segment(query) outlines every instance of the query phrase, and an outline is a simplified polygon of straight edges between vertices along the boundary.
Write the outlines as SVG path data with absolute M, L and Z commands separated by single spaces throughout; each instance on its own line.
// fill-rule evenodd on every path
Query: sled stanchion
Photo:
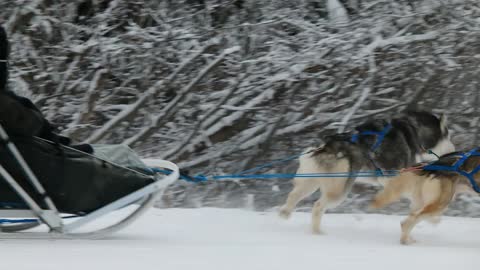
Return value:
M 18 183 L 13 178 L 0 164 L 0 173 L 9 184 L 39 217 L 53 230 L 61 230 L 62 225 L 62 221 L 58 213 L 58 211 L 50 197 L 47 195 L 45 190 L 39 181 L 23 158 L 19 151 L 11 141 L 8 135 L 0 124 L 0 138 L 5 144 L 25 173 L 28 179 L 33 186 L 42 197 L 50 211 L 42 210 L 38 205 Z
M 13 178 L 4 168 L 4 167 L 0 165 L 0 174 L 5 180 L 17 193 L 25 202 L 29 206 L 31 211 L 50 227 L 52 229 L 61 231 L 62 221 L 56 211 L 48 210 L 42 210 L 40 207 L 28 194 Z
M 43 211 L 40 207 L 28 194 L 3 167 L 4 166 L 0 165 L 0 174 L 7 182 L 18 194 L 25 202 L 30 208 L 33 213 L 40 217 L 43 217 L 46 219 L 44 220 L 48 225 L 49 223 L 48 217 L 44 217 L 45 209 Z

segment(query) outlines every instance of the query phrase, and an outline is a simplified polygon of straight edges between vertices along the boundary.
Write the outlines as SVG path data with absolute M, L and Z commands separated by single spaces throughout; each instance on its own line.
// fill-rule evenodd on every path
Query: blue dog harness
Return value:
M 364 131 L 357 133 L 353 134 L 350 140 L 353 143 L 357 143 L 360 137 L 361 136 L 365 136 L 374 135 L 376 136 L 376 140 L 374 144 L 371 148 L 370 151 L 374 153 L 377 149 L 382 143 L 385 137 L 392 127 L 392 123 L 388 123 L 381 131 Z
M 465 171 L 460 169 L 460 168 L 469 157 L 474 156 L 480 156 L 480 152 L 477 152 L 478 148 L 474 148 L 474 149 L 468 152 L 464 153 L 459 153 L 460 159 L 455 162 L 452 166 L 448 166 L 431 164 L 424 166 L 422 170 L 431 171 L 451 171 L 456 172 L 464 176 L 468 179 L 474 190 L 478 193 L 480 193 L 480 188 L 476 182 L 474 178 L 475 174 L 480 171 L 480 164 L 470 172 Z
M 372 154 L 373 153 L 379 148 L 383 141 L 385 137 L 392 128 L 392 124 L 388 123 L 381 131 L 363 131 L 352 135 L 350 141 L 352 143 L 357 143 L 361 135 L 362 136 L 369 136 L 373 135 L 376 136 L 375 141 L 375 142 L 370 149 L 366 155 L 367 157 L 376 169 L 377 172 L 379 176 L 383 176 L 383 174 L 382 170 L 377 164 Z

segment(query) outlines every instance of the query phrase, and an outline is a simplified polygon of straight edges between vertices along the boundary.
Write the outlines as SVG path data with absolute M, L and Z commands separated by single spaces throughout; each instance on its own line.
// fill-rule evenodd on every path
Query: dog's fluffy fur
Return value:
M 410 207 L 411 209 L 409 216 L 401 223 L 401 235 L 400 242 L 403 244 L 409 244 L 415 242 L 411 237 L 410 234 L 415 225 L 423 220 L 432 221 L 439 221 L 441 215 L 446 209 L 456 193 L 471 193 L 476 194 L 467 178 L 455 172 L 447 171 L 427 171 L 422 170 L 418 171 L 405 172 L 387 182 L 383 190 L 377 194 L 371 205 L 374 208 L 380 208 L 398 200 L 403 197 L 409 199 L 411 203 Z M 433 164 L 440 165 L 452 166 L 460 157 L 455 153 L 451 153 L 443 156 Z M 472 156 L 459 168 L 468 172 L 480 165 L 480 157 Z M 480 175 L 478 172 L 474 177 L 477 184 L 480 184 Z
M 372 154 L 373 162 L 366 156 L 376 141 L 375 136 L 360 136 L 358 143 L 350 143 L 351 134 L 339 134 L 327 137 L 324 145 L 305 155 L 300 158 L 300 166 L 296 173 L 318 173 L 351 172 L 364 170 L 375 170 L 377 166 L 384 170 L 400 169 L 413 165 L 425 157 L 424 149 L 432 149 L 436 153 L 442 154 L 454 151 L 454 147 L 450 140 L 444 116 L 439 118 L 427 112 L 408 112 L 405 116 L 391 120 L 392 128 L 385 137 L 379 148 Z M 298 203 L 303 199 L 320 189 L 321 197 L 315 202 L 312 212 L 312 232 L 321 233 L 320 224 L 321 218 L 326 209 L 334 207 L 344 201 L 355 181 L 355 177 L 350 178 L 297 178 L 293 179 L 294 188 L 289 194 L 285 205 L 281 207 L 280 216 L 288 218 Z M 388 122 L 384 120 L 373 120 L 356 128 L 357 132 L 366 131 L 381 131 Z M 373 179 L 373 181 L 383 182 L 383 179 Z

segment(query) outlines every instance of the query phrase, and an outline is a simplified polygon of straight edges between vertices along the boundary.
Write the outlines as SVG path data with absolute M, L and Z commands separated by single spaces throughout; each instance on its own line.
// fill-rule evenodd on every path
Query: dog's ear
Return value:
M 447 118 L 446 114 L 443 113 L 439 115 L 439 118 L 440 122 L 442 125 L 446 125 L 447 122 Z
M 446 114 L 442 113 L 439 118 L 440 122 L 440 127 L 443 134 L 448 134 L 448 130 L 447 123 L 448 122 Z

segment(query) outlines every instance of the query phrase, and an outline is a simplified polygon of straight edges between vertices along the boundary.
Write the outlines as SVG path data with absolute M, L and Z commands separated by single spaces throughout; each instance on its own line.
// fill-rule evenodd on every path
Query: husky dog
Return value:
M 373 120 L 357 127 L 355 133 L 350 134 L 346 133 L 338 134 L 325 138 L 325 144 L 318 148 L 309 150 L 307 154 L 300 157 L 297 174 L 306 173 L 321 173 L 354 172 L 362 170 L 394 170 L 404 168 L 412 165 L 427 158 L 435 159 L 426 153 L 426 149 L 431 149 L 434 153 L 443 154 L 454 151 L 454 146 L 450 140 L 445 116 L 438 118 L 430 113 L 421 111 L 409 111 L 402 117 L 389 120 Z M 326 209 L 335 207 L 345 200 L 352 187 L 356 176 L 341 178 L 293 178 L 294 189 L 289 193 L 286 204 L 280 208 L 280 217 L 288 218 L 298 203 L 303 199 L 320 189 L 321 197 L 315 202 L 312 212 L 312 233 L 321 233 L 320 227 L 321 217 Z M 380 177 L 372 180 L 376 183 L 381 183 L 385 180 Z M 379 135 L 371 135 L 372 132 L 377 134 Z
M 409 235 L 416 224 L 423 220 L 434 222 L 438 222 L 442 214 L 449 204 L 453 199 L 455 194 L 462 193 L 472 193 L 477 194 L 472 187 L 477 184 L 477 192 L 480 184 L 480 173 L 473 171 L 471 178 L 473 186 L 469 178 L 455 171 L 439 170 L 428 170 L 428 166 L 447 166 L 451 168 L 466 155 L 456 152 L 442 156 L 439 160 L 416 171 L 407 171 L 392 179 L 384 186 L 384 190 L 378 193 L 370 206 L 374 208 L 380 208 L 403 197 L 409 199 L 411 203 L 410 207 L 411 209 L 409 216 L 401 223 L 401 235 L 400 242 L 403 244 L 410 244 L 416 241 Z M 480 165 L 480 156 L 469 156 L 458 168 L 461 172 L 471 172 Z

